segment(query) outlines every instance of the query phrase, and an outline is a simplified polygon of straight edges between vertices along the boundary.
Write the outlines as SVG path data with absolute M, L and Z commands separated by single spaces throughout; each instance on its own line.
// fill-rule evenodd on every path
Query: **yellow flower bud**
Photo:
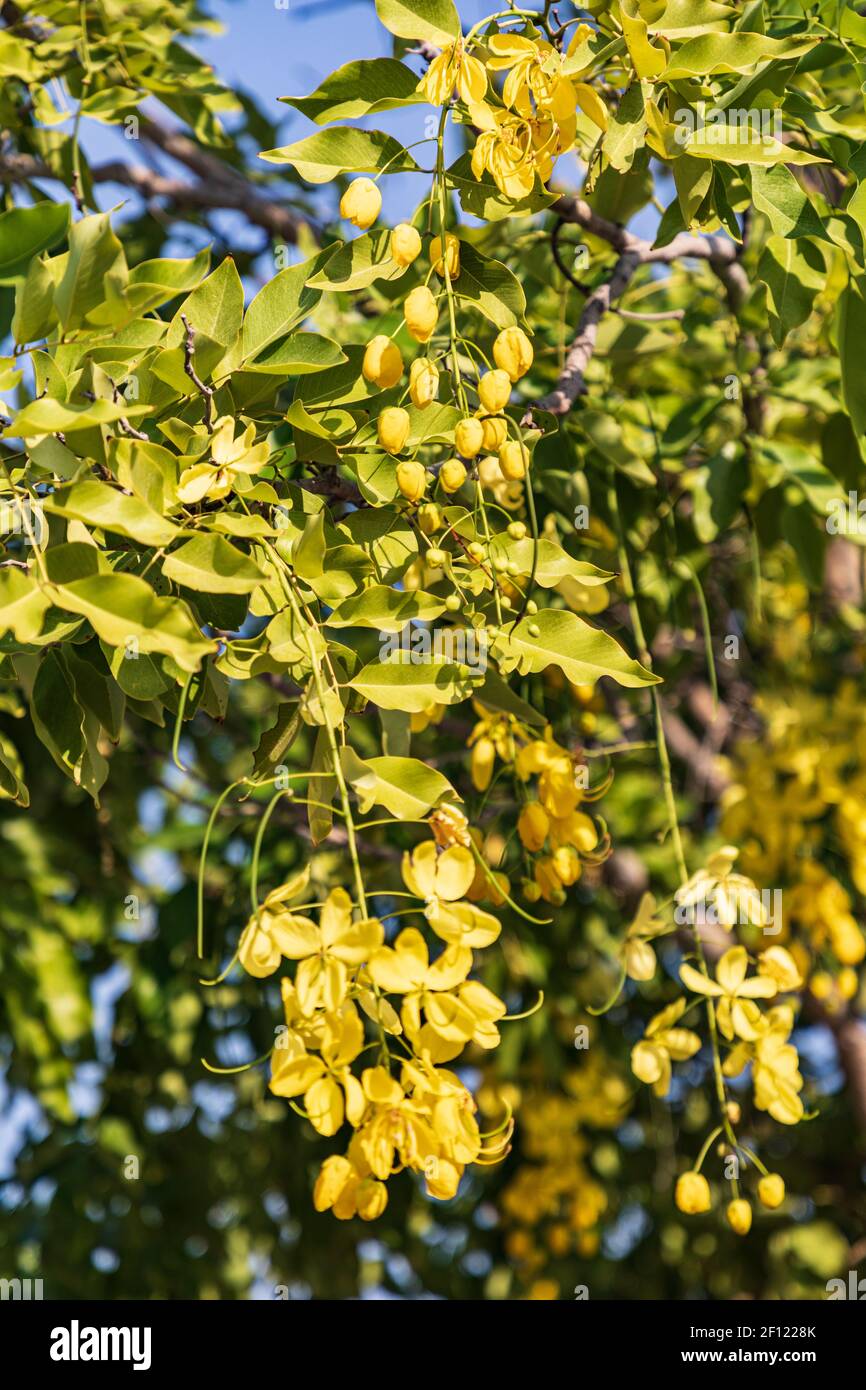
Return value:
M 526 525 L 522 522 L 517 521 L 509 524 L 507 530 L 510 537 L 515 540 L 519 541 L 525 538 L 527 531 Z
M 410 431 L 411 423 L 408 412 L 400 407 L 387 407 L 379 416 L 377 428 L 379 442 L 390 454 L 399 454 L 404 447 Z
M 483 446 L 483 437 L 484 433 L 481 421 L 474 417 L 468 417 L 461 420 L 455 428 L 455 446 L 458 453 L 464 458 L 473 459 L 477 456 Z
M 554 905 L 562 905 L 565 900 L 561 882 L 555 868 L 552 858 L 544 857 L 536 862 L 534 870 L 535 879 L 540 889 L 541 895 L 544 900 Z
M 528 451 L 520 441 L 508 440 L 500 448 L 498 454 L 500 469 L 505 479 L 512 481 L 519 481 L 525 477 L 529 460 Z
M 498 368 L 486 373 L 480 380 L 478 384 L 478 393 L 481 405 L 488 414 L 495 415 L 502 411 L 508 403 L 511 397 L 512 385 L 511 379 L 506 371 Z
M 577 882 L 581 875 L 582 867 L 578 852 L 571 846 L 561 846 L 555 850 L 553 857 L 554 868 L 563 886 L 568 887 Z
M 686 1214 L 693 1215 L 708 1211 L 711 1205 L 711 1201 L 709 1184 L 704 1176 L 694 1171 L 687 1171 L 678 1178 L 675 1191 L 675 1202 L 678 1209 Z
M 419 409 L 424 408 L 437 398 L 439 386 L 440 373 L 434 362 L 429 357 L 419 357 L 412 362 L 410 368 L 410 396 L 413 403 Z
M 483 442 L 484 449 L 492 452 L 498 450 L 507 438 L 507 421 L 501 417 L 487 417 L 482 422 L 484 435 Z
M 441 238 L 437 236 L 432 240 L 430 248 L 431 263 L 434 270 L 440 277 L 444 278 L 446 264 L 450 280 L 456 280 L 460 273 L 460 243 L 458 237 L 451 233 L 446 233 L 445 242 L 445 261 L 443 262 Z
M 531 880 L 522 880 L 521 887 L 522 894 L 525 900 L 531 903 L 538 902 L 541 896 L 541 891 L 537 883 Z
M 511 327 L 501 331 L 494 342 L 493 353 L 497 367 L 506 372 L 512 382 L 516 382 L 527 373 L 532 364 L 534 355 L 531 343 L 523 330 L 517 327 Z
M 397 384 L 403 374 L 403 360 L 399 349 L 386 335 L 376 335 L 367 345 L 363 359 L 362 372 L 366 380 L 384 390 L 388 389 Z
M 420 234 L 410 223 L 400 223 L 392 231 L 390 241 L 390 254 L 400 267 L 408 267 L 417 257 L 421 250 L 422 244 Z
M 444 490 L 449 493 L 457 492 L 466 481 L 467 473 L 465 466 L 457 459 L 450 459 L 443 464 L 439 472 L 439 480 Z
M 423 534 L 428 536 L 432 535 L 441 528 L 442 520 L 440 509 L 435 503 L 428 503 L 420 508 L 418 514 L 418 523 Z
M 378 187 L 370 178 L 362 177 L 352 181 L 341 198 L 340 207 L 341 216 L 362 230 L 367 230 L 376 220 L 382 208 L 382 198 Z
M 752 1224 L 752 1210 L 750 1204 L 744 1199 L 735 1199 L 730 1202 L 726 1210 L 726 1216 L 729 1224 L 736 1234 L 743 1236 L 749 1232 Z
M 322 1165 L 314 1187 L 313 1201 L 316 1211 L 322 1212 L 331 1208 L 338 1199 L 355 1172 L 351 1163 L 345 1156 L 334 1154 L 325 1159 Z
M 413 503 L 418 503 L 425 493 L 427 482 L 427 474 L 422 464 L 416 460 L 400 462 L 396 471 L 396 478 L 399 490 L 406 499 Z
M 475 789 L 480 792 L 486 791 L 491 781 L 495 759 L 495 747 L 491 739 L 482 736 L 475 744 L 472 750 L 471 761 L 471 777 Z
M 760 1179 L 758 1186 L 758 1196 L 761 1203 L 769 1209 L 777 1209 L 785 1199 L 786 1192 L 784 1181 L 780 1174 L 772 1173 L 764 1176 Z
M 520 839 L 525 848 L 531 852 L 537 852 L 541 850 L 546 840 L 549 828 L 549 818 L 546 812 L 538 801 L 530 801 L 524 805 L 518 818 L 517 828 Z
M 356 1194 L 356 1201 L 358 1213 L 362 1220 L 369 1221 L 377 1219 L 384 1211 L 388 1202 L 388 1192 L 385 1184 L 372 1178 L 365 1178 L 359 1183 Z
M 427 342 L 435 330 L 438 320 L 438 310 L 435 298 L 427 286 L 419 286 L 410 292 L 405 302 L 404 310 L 407 329 L 418 342 Z

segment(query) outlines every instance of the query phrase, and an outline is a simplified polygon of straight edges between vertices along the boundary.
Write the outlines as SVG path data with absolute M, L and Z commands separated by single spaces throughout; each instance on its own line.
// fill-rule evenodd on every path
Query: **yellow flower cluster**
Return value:
M 736 746 L 730 765 L 734 782 L 723 798 L 722 831 L 742 845 L 742 863 L 755 877 L 782 890 L 783 935 L 813 994 L 833 1007 L 840 1007 L 858 991 L 857 967 L 866 959 L 866 938 L 856 916 L 855 895 L 866 896 L 866 710 L 854 682 L 844 682 L 830 698 L 801 692 L 761 701 L 759 707 L 766 723 L 763 737 Z
M 440 1065 L 457 1057 L 470 1042 L 483 1049 L 496 1048 L 505 1005 L 471 974 L 475 951 L 494 943 L 501 929 L 497 919 L 468 900 L 477 871 L 466 818 L 453 806 L 434 811 L 429 823 L 433 836 L 404 857 L 402 873 L 407 896 L 419 901 L 408 913 L 418 915 L 445 946 L 433 961 L 423 930 L 407 925 L 388 946 L 380 919 L 360 917 L 350 895 L 340 887 L 331 891 L 314 918 L 292 904 L 308 885 L 308 871 L 268 895 L 246 926 L 237 953 L 244 968 L 259 979 L 272 975 L 284 960 L 297 963 L 294 977 L 280 980 L 285 1018 L 272 1057 L 271 1091 L 290 1100 L 322 1136 L 334 1136 L 346 1122 L 354 1130 L 346 1155 L 331 1155 L 322 1167 L 313 1198 L 318 1210 L 332 1209 L 339 1218 L 375 1219 L 387 1205 L 387 1178 L 406 1167 L 424 1176 L 428 1195 L 444 1199 L 454 1196 L 466 1164 L 495 1162 L 507 1154 L 511 1125 L 505 1123 L 485 1140 L 478 1128 L 475 1099 L 455 1074 Z M 352 1067 L 372 1047 L 379 1047 L 378 1062 L 355 1071 Z M 363 1015 L 374 1025 L 379 1041 L 366 1042 Z M 392 1056 L 389 1040 L 399 1039 L 400 1056 Z
M 576 80 L 563 71 L 567 59 L 592 32 L 586 25 L 576 26 L 566 53 L 532 34 L 500 33 L 476 39 L 476 51 L 470 54 L 462 39 L 448 46 L 433 60 L 419 88 L 434 106 L 444 106 L 456 95 L 466 108 L 465 121 L 479 132 L 472 153 L 472 170 L 478 180 L 487 172 L 505 196 L 518 201 L 531 194 L 537 179 L 546 185 L 558 156 L 573 148 L 577 133 L 577 112 L 580 107 L 601 133 L 607 128 L 607 111 L 600 97 L 588 83 Z M 505 75 L 500 92 L 494 84 L 499 74 Z

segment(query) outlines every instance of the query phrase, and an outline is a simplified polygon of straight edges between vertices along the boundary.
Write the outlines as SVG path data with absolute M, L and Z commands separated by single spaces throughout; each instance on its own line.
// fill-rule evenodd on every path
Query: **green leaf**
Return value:
M 273 726 L 263 732 L 254 754 L 253 773 L 254 778 L 266 778 L 273 775 L 277 767 L 281 766 L 286 755 L 292 746 L 300 730 L 302 722 L 297 702 L 279 704 L 276 713 L 276 718 Z
M 514 627 L 502 629 L 493 645 L 493 653 L 505 674 L 516 669 L 522 674 L 543 672 L 550 666 L 558 666 L 573 684 L 594 684 L 601 676 L 609 676 L 623 686 L 639 687 L 658 683 L 659 678 L 628 656 L 609 634 L 588 624 L 571 612 L 547 609 L 530 618 L 525 618 Z
M 318 132 L 289 146 L 261 153 L 260 158 L 275 163 L 293 165 L 301 177 L 311 183 L 318 184 L 330 181 L 347 172 L 374 172 L 387 166 L 389 173 L 419 170 L 417 163 L 396 139 L 381 131 L 365 131 L 343 127 Z
M 798 147 L 784 144 L 772 136 L 764 134 L 750 125 L 745 130 L 731 126 L 705 126 L 690 135 L 683 149 L 694 158 L 721 161 L 733 165 L 743 164 L 765 166 L 824 163 L 829 161 Z
M 386 228 L 365 233 L 343 244 L 308 281 L 310 289 L 346 292 L 365 288 L 378 280 L 397 280 L 405 274 L 407 268 L 398 264 L 390 255 L 391 230 Z
M 381 23 L 392 33 L 401 38 L 426 41 L 441 47 L 451 43 L 461 35 L 460 17 L 452 0 L 376 0 L 376 12 Z
M 303 97 L 280 97 L 280 101 L 292 106 L 320 125 L 377 113 L 424 101 L 423 95 L 418 92 L 418 78 L 408 66 L 392 57 L 350 61 L 328 76 L 313 93 Z
M 366 699 L 385 709 L 401 709 L 413 713 L 419 713 L 432 703 L 453 704 L 469 697 L 478 681 L 478 676 L 470 677 L 464 668 L 451 663 L 430 661 L 376 661 L 367 664 L 348 684 Z
M 862 439 L 866 432 L 866 353 L 863 348 L 866 341 L 866 304 L 857 281 L 851 279 L 839 298 L 837 314 L 836 331 L 840 361 L 843 399 L 855 434 Z
M 19 805 L 25 808 L 29 805 L 29 793 L 23 777 L 23 772 L 19 756 L 12 742 L 0 733 L 0 798 L 13 800 Z
M 242 340 L 242 356 L 244 360 L 254 358 L 267 346 L 290 332 L 305 319 L 321 297 L 312 284 L 316 271 L 330 259 L 334 248 L 333 244 L 311 258 L 282 270 L 262 288 L 249 305 L 244 318 Z
M 254 561 L 218 533 L 192 537 L 166 558 L 162 570 L 165 577 L 184 587 L 207 593 L 219 593 L 250 594 L 266 578 Z
M 779 466 L 786 477 L 799 486 L 813 510 L 822 518 L 826 518 L 835 510 L 848 504 L 839 482 L 807 448 L 784 441 L 758 439 L 754 441 L 758 458 L 768 464 Z
M 445 611 L 444 600 L 421 591 L 402 591 L 383 585 L 373 585 L 359 595 L 345 599 L 327 618 L 327 625 L 335 628 L 352 627 L 369 628 L 384 632 L 399 632 L 411 621 L 432 621 Z
M 596 587 L 607 584 L 613 575 L 590 564 L 573 558 L 555 542 L 543 538 L 538 541 L 535 574 L 535 582 L 542 587 L 552 588 L 568 578 L 588 587 Z M 500 559 L 517 564 L 519 575 L 529 575 L 532 570 L 533 552 L 535 544 L 530 536 L 515 542 L 505 532 L 493 537 L 490 547 L 490 558 L 493 563 Z
M 465 240 L 461 245 L 460 273 L 454 285 L 457 296 L 472 306 L 498 328 L 502 329 L 524 322 L 526 303 L 523 289 L 517 277 L 500 261 L 484 256 Z
M 723 73 L 743 73 L 750 71 L 762 62 L 797 58 L 809 52 L 819 41 L 818 35 L 811 37 L 802 35 L 778 39 L 755 33 L 722 33 L 716 32 L 689 39 L 672 54 L 662 75 L 665 81 Z
M 549 206 L 556 201 L 557 193 L 548 191 L 538 178 L 534 189 L 527 197 L 516 202 L 506 197 L 486 171 L 477 179 L 472 170 L 470 153 L 464 153 L 447 170 L 449 182 L 455 186 L 464 212 L 483 221 L 491 222 L 531 215 Z
M 203 335 L 225 348 L 234 344 L 242 328 L 244 297 L 243 287 L 233 259 L 228 256 L 210 275 L 187 296 L 172 320 L 166 338 L 167 347 L 177 347 L 185 342 L 186 333 L 181 316 L 186 318 L 195 331 L 196 337 Z
M 12 208 L 0 214 L 0 282 L 25 274 L 31 260 L 60 242 L 66 234 L 69 223 L 69 205 L 65 203 L 40 202 L 31 207 Z
M 5 568 L 0 570 L 0 635 L 10 630 L 17 641 L 23 644 L 30 643 L 41 634 L 45 614 L 51 606 L 51 600 L 40 587 L 32 575 L 19 569 Z
M 168 544 L 180 533 L 177 526 L 154 511 L 141 500 L 95 479 L 86 479 L 58 489 L 46 499 L 44 505 L 47 512 L 79 520 L 89 526 L 117 533 L 149 546 L 161 547 Z
M 109 305 L 109 299 L 114 305 L 121 301 L 128 277 L 126 261 L 122 246 L 112 230 L 108 213 L 85 217 L 73 224 L 69 232 L 69 249 L 63 274 L 55 294 L 55 302 L 60 322 L 65 330 L 79 329 L 89 322 L 95 324 L 111 324 L 114 311 Z
M 647 129 L 646 102 L 649 84 L 634 82 L 627 90 L 620 101 L 618 109 L 612 116 L 603 140 L 602 149 L 610 164 L 619 172 L 627 172 L 632 166 L 636 154 L 642 146 Z
M 62 433 L 66 434 L 100 425 L 115 423 L 121 418 L 133 419 L 149 413 L 149 407 L 145 405 L 132 405 L 100 399 L 80 405 L 65 404 L 47 395 L 31 402 L 16 414 L 10 426 L 3 431 L 6 436 L 27 438 L 38 435 Z
M 776 236 L 791 238 L 826 235 L 821 219 L 798 182 L 784 163 L 766 168 L 756 165 L 751 172 L 752 195 L 755 207 L 767 217 Z
M 187 293 L 196 287 L 207 272 L 210 260 L 210 248 L 205 248 L 192 258 L 161 258 L 144 261 L 130 270 L 127 291 L 128 301 L 135 314 L 142 315 L 171 300 L 181 293 Z
M 767 285 L 767 299 L 771 330 L 776 343 L 780 344 L 791 330 L 804 323 L 809 316 L 816 296 L 823 288 L 826 280 L 826 270 L 823 258 L 817 248 L 807 241 L 794 242 L 786 238 L 774 236 L 768 239 L 757 268 L 757 277 Z
M 461 800 L 450 782 L 439 772 L 417 759 L 409 757 L 375 757 L 367 760 L 361 759 L 352 748 L 345 746 L 341 749 L 340 759 L 345 778 L 357 795 L 361 813 L 366 815 L 374 804 L 383 806 L 399 821 L 417 820 L 423 818 L 446 797 L 455 801 Z
M 289 334 L 264 348 L 258 357 L 244 363 L 244 371 L 253 373 L 283 376 L 310 374 L 336 366 L 346 361 L 346 356 L 335 341 L 319 334 L 308 332 L 298 332 Z
M 55 601 L 58 606 L 87 618 L 97 635 L 111 646 L 129 650 L 131 645 L 142 653 L 160 653 L 170 656 L 183 671 L 197 672 L 203 658 L 216 650 L 216 643 L 202 636 L 186 603 L 173 597 L 158 597 L 145 581 L 132 575 L 111 573 L 95 575 L 58 586 L 55 591 Z

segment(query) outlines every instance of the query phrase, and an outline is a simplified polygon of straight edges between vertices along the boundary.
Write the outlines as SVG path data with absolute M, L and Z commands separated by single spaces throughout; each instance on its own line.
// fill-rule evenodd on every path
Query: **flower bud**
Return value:
M 324 1160 L 315 1184 L 313 1200 L 316 1211 L 321 1212 L 331 1209 L 356 1171 L 350 1161 L 342 1155 L 333 1154 Z
M 427 342 L 435 330 L 438 320 L 438 310 L 435 298 L 427 286 L 419 286 L 410 292 L 406 299 L 404 308 L 406 325 L 411 335 L 419 342 Z
M 758 1186 L 758 1196 L 761 1203 L 769 1209 L 777 1209 L 785 1199 L 785 1184 L 783 1178 L 778 1173 L 772 1173 L 761 1177 Z
M 517 327 L 511 327 L 501 331 L 494 342 L 493 353 L 497 367 L 506 372 L 512 382 L 516 382 L 527 373 L 533 362 L 533 350 L 530 342 L 523 330 Z
M 376 220 L 382 208 L 382 198 L 378 187 L 370 178 L 362 177 L 352 181 L 341 198 L 340 207 L 341 216 L 361 230 L 367 230 Z
M 377 428 L 379 442 L 386 451 L 392 454 L 397 454 L 401 452 L 409 435 L 411 424 L 410 418 L 407 411 L 400 407 L 387 407 L 379 416 Z
M 500 468 L 504 478 L 510 481 L 519 481 L 525 477 L 529 460 L 528 451 L 520 441 L 508 440 L 499 448 L 498 455 Z
M 397 485 L 404 498 L 413 503 L 417 504 L 424 495 L 427 483 L 427 474 L 422 464 L 416 460 L 401 462 L 398 466 L 396 472 Z
M 462 487 L 466 480 L 467 474 L 465 466 L 457 459 L 450 459 L 443 464 L 439 472 L 439 480 L 444 490 L 448 493 L 456 492 Z
M 472 783 L 476 790 L 482 793 L 489 787 L 492 776 L 495 759 L 495 747 L 491 739 L 487 737 L 480 737 L 473 747 L 470 766 Z
M 581 876 L 582 868 L 580 858 L 573 846 L 561 846 L 555 850 L 553 857 L 554 868 L 563 886 L 569 887 L 576 883 Z
M 406 268 L 416 259 L 421 250 L 422 244 L 420 234 L 410 223 L 400 223 L 393 229 L 390 239 L 390 254 L 400 267 Z
M 484 449 L 492 452 L 498 450 L 507 438 L 507 421 L 501 417 L 487 417 L 482 422 L 484 435 L 483 444 Z
M 427 552 L 424 558 L 428 566 L 435 568 L 439 568 L 445 565 L 447 559 L 447 555 L 445 551 L 437 547 L 431 547 Z
M 529 801 L 522 808 L 517 822 L 518 835 L 524 847 L 531 852 L 538 852 L 543 848 L 549 829 L 549 818 L 543 806 L 538 801 Z
M 473 459 L 477 456 L 483 446 L 483 439 L 484 433 L 481 421 L 474 417 L 468 417 L 459 421 L 455 429 L 455 446 L 458 453 L 464 458 Z
M 541 891 L 537 883 L 531 880 L 522 880 L 521 885 L 522 894 L 525 900 L 531 903 L 538 902 L 541 896 Z
M 439 386 L 440 373 L 434 362 L 429 357 L 420 357 L 412 361 L 410 368 L 410 396 L 413 403 L 419 409 L 424 408 L 437 398 Z
M 362 1180 L 358 1185 L 356 1196 L 356 1201 L 358 1213 L 362 1220 L 369 1221 L 377 1219 L 384 1211 L 388 1202 L 388 1192 L 385 1184 L 370 1177 Z
M 512 385 L 511 379 L 506 371 L 498 368 L 486 373 L 480 380 L 478 384 L 478 395 L 483 408 L 489 415 L 495 415 L 502 411 L 508 403 L 511 397 Z
M 403 360 L 399 349 L 386 335 L 376 335 L 367 345 L 363 359 L 362 370 L 364 378 L 384 391 L 397 384 L 403 374 Z
M 432 240 L 430 248 L 431 263 L 434 270 L 440 277 L 444 278 L 446 264 L 450 280 L 456 280 L 460 273 L 460 243 L 458 237 L 451 233 L 446 233 L 445 242 L 445 262 L 443 263 L 441 238 L 437 236 Z
M 727 1205 L 726 1216 L 729 1224 L 736 1234 L 743 1236 L 749 1232 L 752 1224 L 752 1210 L 750 1204 L 744 1199 L 734 1199 Z
M 422 533 L 428 536 L 432 535 L 441 528 L 442 520 L 440 509 L 435 503 L 427 503 L 418 510 L 418 523 Z
M 525 523 L 516 521 L 509 524 L 507 530 L 510 537 L 515 540 L 519 541 L 525 538 L 527 533 L 527 529 Z M 529 611 L 529 607 L 527 604 L 527 611 Z M 537 611 L 536 607 L 533 611 Z
M 690 1215 L 699 1214 L 710 1209 L 711 1201 L 709 1185 L 705 1177 L 694 1171 L 687 1171 L 678 1178 L 675 1191 L 675 1202 L 680 1211 Z

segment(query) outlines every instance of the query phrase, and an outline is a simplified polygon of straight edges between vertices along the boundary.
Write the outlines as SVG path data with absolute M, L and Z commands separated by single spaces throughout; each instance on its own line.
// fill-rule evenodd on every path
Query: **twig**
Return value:
M 213 404 L 214 388 L 203 383 L 195 370 L 194 359 L 195 329 L 184 314 L 180 315 L 185 331 L 184 356 L 184 368 L 186 373 L 204 399 L 204 422 L 210 432 L 212 430 Z

